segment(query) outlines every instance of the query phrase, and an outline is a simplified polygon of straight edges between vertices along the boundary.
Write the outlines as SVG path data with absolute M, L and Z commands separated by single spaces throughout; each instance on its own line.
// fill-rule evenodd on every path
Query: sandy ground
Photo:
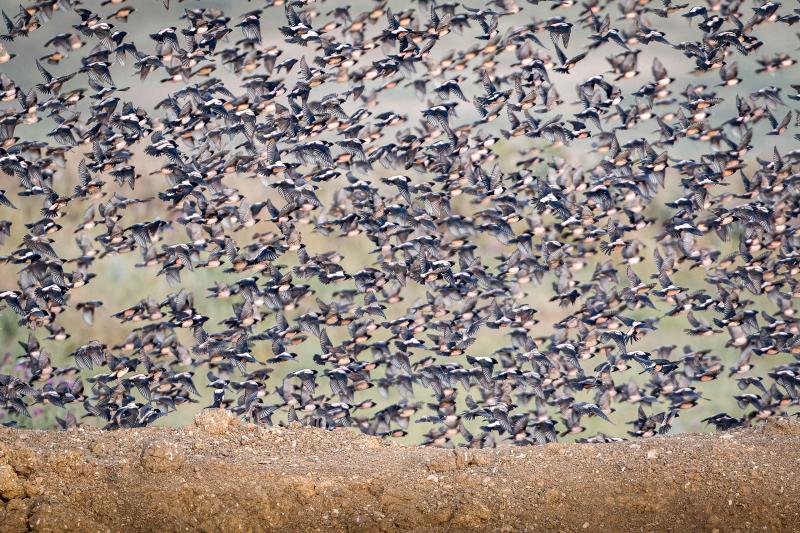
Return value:
M 800 530 L 800 423 L 780 420 L 756 428 L 720 434 L 692 434 L 610 444 L 570 444 L 474 451 L 403 447 L 345 430 L 331 432 L 304 428 L 259 428 L 241 423 L 220 411 L 206 411 L 183 429 L 153 428 L 120 432 L 80 429 L 61 433 L 4 429 L 0 433 L 0 531 L 149 531 L 535 531 L 774 530 Z

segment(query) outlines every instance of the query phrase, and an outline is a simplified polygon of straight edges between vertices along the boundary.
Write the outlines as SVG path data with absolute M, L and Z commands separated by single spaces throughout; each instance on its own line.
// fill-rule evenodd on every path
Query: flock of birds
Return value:
M 705 401 L 699 384 L 717 379 L 738 384 L 732 408 L 704 419 L 721 430 L 796 412 L 800 382 L 800 333 L 792 302 L 800 296 L 799 151 L 778 151 L 800 119 L 790 102 L 800 100 L 800 85 L 776 87 L 795 63 L 783 38 L 800 13 L 777 2 L 709 1 L 700 5 L 648 0 L 496 0 L 483 7 L 428 1 L 391 8 L 385 0 L 371 1 L 365 10 L 304 0 L 268 0 L 242 14 L 165 2 L 163 16 L 175 24 L 135 41 L 121 28 L 142 10 L 162 7 L 105 0 L 93 11 L 77 0 L 38 0 L 2 14 L 0 138 L 0 220 L 30 206 L 28 224 L 0 221 L 3 261 L 19 278 L 1 280 L 2 317 L 11 318 L 28 337 L 0 377 L 0 403 L 12 424 L 51 405 L 62 428 L 93 422 L 112 429 L 144 426 L 200 400 L 202 384 L 213 390 L 213 404 L 255 423 L 353 427 L 371 435 L 401 437 L 415 424 L 428 446 L 537 445 L 584 432 L 586 418 L 608 432 L 626 423 L 630 437 L 668 433 L 675 419 Z M 140 301 L 113 310 L 91 286 L 109 273 L 107 260 L 123 253 L 137 256 L 136 266 L 166 280 L 173 290 L 164 298 L 139 287 Z M 101 312 L 129 327 L 127 338 L 108 338 L 97 328 L 57 367 L 52 357 L 71 335 L 59 320 L 74 311 L 90 325 Z M 14 48 L 55 19 L 68 19 L 74 31 L 53 35 L 42 58 L 23 57 Z M 15 62 L 42 75 L 40 83 L 23 87 L 4 73 Z M 231 315 L 211 318 L 196 309 L 197 299 L 227 299 Z M 160 76 L 158 105 L 142 106 L 149 94 L 134 88 Z M 652 342 L 665 322 L 684 323 L 668 331 L 682 347 Z M 624 402 L 638 407 L 635 421 L 618 420 L 612 414 Z M 716 350 L 690 347 L 694 336 L 719 339 Z M 43 139 L 19 137 L 39 123 L 51 129 Z M 758 59 L 744 83 L 736 62 Z M 78 255 L 53 237 L 65 234 L 78 245 Z M 63 69 L 65 57 L 80 55 L 78 69 Z M 578 440 L 594 442 L 619 439 L 599 433 Z M 212 287 L 195 286 L 211 270 Z

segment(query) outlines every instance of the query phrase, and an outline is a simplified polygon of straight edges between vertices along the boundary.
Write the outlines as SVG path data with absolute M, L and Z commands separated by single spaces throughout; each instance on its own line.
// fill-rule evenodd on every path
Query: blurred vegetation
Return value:
M 0 346 L 5 353 L 2 373 L 19 373 L 15 359 L 24 351 L 17 345 L 33 333 L 52 355 L 54 367 L 73 365 L 69 352 L 95 338 L 111 345 L 125 338 L 135 324 L 121 324 L 110 316 L 148 295 L 161 301 L 176 288 L 170 288 L 163 277 L 155 277 L 158 267 L 136 268 L 139 253 L 103 257 L 92 266 L 98 277 L 84 287 L 71 291 L 70 305 L 89 300 L 103 300 L 90 326 L 72 309 L 57 319 L 72 336 L 63 342 L 45 340 L 46 332 L 20 327 L 12 310 L 0 311 Z M 153 48 L 146 35 L 175 24 L 184 7 L 213 7 L 222 9 L 233 19 L 258 4 L 240 1 L 188 2 L 172 6 L 168 16 L 158 1 L 130 2 L 136 8 L 124 30 L 143 50 Z M 26 90 L 41 81 L 33 60 L 45 54 L 44 41 L 57 32 L 69 31 L 78 18 L 74 13 L 59 13 L 40 30 L 7 46 L 18 56 L 0 69 Z M 690 414 L 676 419 L 673 432 L 711 430 L 699 420 L 722 410 L 739 417 L 742 413 L 732 396 L 737 393 L 736 381 L 726 378 L 727 371 L 714 381 L 696 384 L 704 399 Z M 651 348 L 663 344 L 690 345 L 695 349 L 709 349 L 729 367 L 739 359 L 738 349 L 725 347 L 726 335 L 687 337 L 685 316 L 661 319 L 658 329 L 641 342 Z M 233 282 L 237 277 L 218 270 L 182 271 L 182 286 L 194 294 L 197 311 L 211 317 L 208 330 L 230 314 L 231 300 L 206 298 L 206 289 L 216 281 Z M 305 243 L 317 253 L 335 250 L 344 255 L 343 268 L 352 273 L 372 262 L 372 244 L 364 235 L 342 239 L 318 235 L 310 224 L 302 228 Z M 117 86 L 131 88 L 119 95 L 149 110 L 166 95 L 179 89 L 181 84 L 159 83 L 159 71 L 143 82 L 130 74 L 130 65 L 111 69 Z M 726 92 L 726 100 L 715 112 L 716 117 L 735 114 L 733 94 L 747 94 L 769 84 L 785 88 L 795 79 L 784 71 L 760 76 L 751 75 L 756 57 L 738 57 L 743 84 Z M 552 275 L 548 274 L 541 286 L 528 284 L 520 301 L 540 310 L 532 336 L 551 335 L 553 323 L 563 318 L 566 312 L 549 300 Z M 17 201 L 10 193 L 18 190 L 14 178 L 3 175 L 0 179 L 19 209 L 2 211 L 2 217 L 13 222 L 12 233 L 0 250 L 0 254 L 8 255 L 21 241 L 26 224 L 39 218 L 37 201 Z M 158 173 L 161 162 L 142 155 L 140 146 L 134 163 L 141 177 L 134 192 L 110 182 L 107 191 L 140 198 L 153 197 L 166 183 Z M 376 114 L 389 109 L 407 115 L 412 126 L 427 103 L 416 100 L 412 89 L 400 83 L 387 98 L 378 98 L 371 111 Z M 284 57 L 314 56 L 312 51 L 283 43 L 276 28 L 285 22 L 282 9 L 275 8 L 262 18 L 263 46 L 285 49 Z M 69 207 L 67 216 L 57 221 L 65 228 L 54 236 L 54 247 L 63 258 L 79 255 L 72 229 L 80 222 L 87 204 L 75 202 Z M 614 425 L 596 418 L 583 420 L 588 430 L 582 437 L 601 432 L 611 436 L 625 436 L 629 427 L 622 422 L 636 419 L 636 404 L 615 403 Z M 574 84 L 606 69 L 598 54 L 578 65 L 569 76 L 551 76 L 563 99 L 573 107 Z M 543 140 L 517 139 L 501 140 L 491 148 L 504 171 L 513 171 L 518 161 L 535 146 L 543 146 Z M 654 57 L 659 57 L 675 77 L 694 82 L 682 72 L 688 63 L 679 54 L 660 46 L 645 46 L 639 58 L 640 71 L 648 71 Z M 201 397 L 155 424 L 183 425 L 211 401 L 211 390 L 206 388 L 205 367 L 193 376 Z M 311 359 L 318 347 L 315 338 L 291 349 L 301 354 L 297 361 L 282 363 L 269 380 L 272 391 L 286 373 L 314 365 Z M 573 165 L 596 165 L 590 140 L 555 150 L 547 149 L 545 159 L 562 156 Z M 88 144 L 72 149 L 56 182 L 58 193 L 67 194 L 77 182 L 76 169 L 81 156 L 91 150 Z M 681 186 L 676 172 L 667 173 L 667 187 L 650 203 L 648 215 L 659 218 L 672 215 L 664 203 L 680 196 Z M 497 347 L 510 344 L 499 332 L 484 328 L 468 352 L 472 355 L 490 355 Z M 225 180 L 255 201 L 277 196 L 252 178 L 240 175 Z M 168 217 L 160 200 L 128 208 L 125 221 Z M 509 27 L 529 21 L 533 16 L 541 18 L 566 13 L 524 3 L 524 10 L 502 22 Z M 785 151 L 794 143 L 787 137 L 753 140 L 756 147 L 747 156 L 769 159 L 774 145 Z M 795 49 L 796 39 L 787 26 L 770 29 L 784 33 L 766 42 L 761 52 L 765 55 L 787 48 Z M 688 24 L 677 15 L 657 22 L 673 41 L 691 35 Z M 403 291 L 404 304 L 387 308 L 387 319 L 397 318 L 407 305 L 425 298 L 423 289 L 411 283 Z M 51 428 L 60 411 L 48 406 L 41 415 L 16 420 L 24 427 Z M 673 278 L 676 284 L 692 288 L 704 287 L 703 270 L 679 271 Z M 680 141 L 669 150 L 673 157 L 689 158 L 698 156 L 701 143 Z M 630 131 L 618 131 L 622 143 L 658 130 L 652 118 Z M 50 120 L 17 129 L 22 138 L 45 140 Z M 0 264 L 0 290 L 15 288 L 18 265 Z M 697 244 L 727 253 L 735 250 L 735 238 L 726 243 L 709 234 Z M 769 368 L 790 360 L 789 356 L 772 356 L 767 360 L 757 360 L 753 375 L 764 375 Z M 63 74 L 77 68 L 83 48 L 49 70 Z M 486 265 L 496 265 L 503 248 L 495 241 L 480 241 L 481 249 L 494 252 L 494 258 L 484 257 Z M 327 302 L 339 287 L 310 282 L 315 295 Z M 412 424 L 404 441 L 415 444 L 430 425 Z M 467 123 L 478 118 L 469 104 L 459 106 L 457 123 Z M 87 0 L 82 6 L 108 15 L 119 7 Z M 215 73 L 232 90 L 240 85 L 238 77 L 220 68 Z M 465 197 L 453 202 L 453 212 L 470 213 L 477 209 Z M 253 346 L 253 354 L 260 362 L 272 356 L 267 342 Z M 166 233 L 168 242 L 186 241 L 182 228 L 176 223 Z M 374 174 L 359 177 L 377 185 L 380 177 L 397 173 L 376 166 Z M 617 82 L 629 95 L 648 75 Z M 650 256 L 636 269 L 642 280 L 655 271 Z M 571 41 L 575 50 L 586 41 L 586 31 L 576 28 Z M 633 369 L 617 380 L 633 379 L 642 384 L 649 378 Z M 652 246 L 658 228 L 651 228 L 636 237 Z M 590 262 L 575 278 L 581 281 L 590 280 L 595 264 Z M 650 317 L 660 315 L 663 310 L 632 310 L 631 316 Z M 427 389 L 415 385 L 416 400 L 433 400 Z M 369 398 L 379 399 L 375 389 L 356 393 L 356 402 Z M 353 13 L 374 4 L 361 1 L 350 3 Z M 593 391 L 575 393 L 577 400 L 592 401 Z M 588 374 L 601 361 L 594 359 L 582 363 Z M 342 340 L 345 331 L 329 330 L 334 343 Z M 191 345 L 191 332 L 179 331 L 180 340 Z M 279 262 L 293 267 L 296 260 L 288 253 Z M 443 49 L 453 48 L 462 37 L 443 42 Z M 272 315 L 258 328 L 258 332 L 275 324 Z M 239 244 L 247 243 L 247 230 L 236 234 Z M 248 231 L 276 231 L 263 223 Z M 717 83 L 713 73 L 695 83 Z M 386 331 L 378 330 L 372 341 L 386 340 Z M 392 1 L 397 10 L 417 5 Z M 410 171 L 415 183 L 430 178 Z M 324 204 L 333 191 L 325 189 L 320 195 Z M 756 298 L 763 309 L 771 309 L 765 298 Z M 333 6 L 330 1 L 320 6 L 322 14 Z M 540 163 L 535 171 L 544 175 L 548 169 Z M 468 367 L 464 355 L 452 359 Z M 327 393 L 327 381 L 322 379 L 319 386 Z M 67 407 L 82 414 L 80 404 Z M 93 376 L 93 371 L 82 371 L 82 378 Z M 96 424 L 97 419 L 86 419 L 83 423 Z M 733 183 L 730 190 L 738 190 L 741 184 Z M 513 69 L 502 65 L 506 75 Z M 381 377 L 381 368 L 373 376 Z

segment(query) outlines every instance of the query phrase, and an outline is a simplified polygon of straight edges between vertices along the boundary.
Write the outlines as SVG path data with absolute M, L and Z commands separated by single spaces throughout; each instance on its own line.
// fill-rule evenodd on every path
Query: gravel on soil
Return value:
M 688 434 L 608 444 L 557 444 L 535 447 L 504 447 L 493 450 L 449 450 L 401 446 L 346 430 L 327 431 L 303 427 L 265 428 L 243 423 L 223 411 L 206 410 L 185 428 L 152 428 L 111 432 L 84 428 L 60 432 L 0 429 L 0 531 L 408 531 L 697 531 L 800 530 L 800 422 L 778 419 L 754 428 L 714 434 Z

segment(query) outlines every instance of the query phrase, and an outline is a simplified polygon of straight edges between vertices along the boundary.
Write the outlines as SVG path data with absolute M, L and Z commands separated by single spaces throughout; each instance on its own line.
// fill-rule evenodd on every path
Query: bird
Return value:
M 88 4 L 37 2 L 3 18 L 0 52 L 0 174 L 6 177 L 0 195 L 0 310 L 10 341 L 0 368 L 0 424 L 15 424 L 30 416 L 64 429 L 87 425 L 118 430 L 179 421 L 192 404 L 227 411 L 251 424 L 335 428 L 438 447 L 541 446 L 565 439 L 585 443 L 649 438 L 702 424 L 723 431 L 798 412 L 800 338 L 796 308 L 800 267 L 798 128 L 800 85 L 793 84 L 795 10 L 776 2 L 699 6 L 672 3 L 557 3 L 558 13 L 502 1 L 478 8 L 460 2 L 405 4 L 392 0 L 362 9 L 336 1 L 323 11 L 310 2 L 268 2 L 256 9 L 229 1 L 224 8 L 192 7 L 180 13 L 149 5 L 162 30 L 145 34 L 138 23 L 143 9 L 114 4 L 114 12 L 95 13 Z M 623 420 L 627 403 L 636 420 Z

